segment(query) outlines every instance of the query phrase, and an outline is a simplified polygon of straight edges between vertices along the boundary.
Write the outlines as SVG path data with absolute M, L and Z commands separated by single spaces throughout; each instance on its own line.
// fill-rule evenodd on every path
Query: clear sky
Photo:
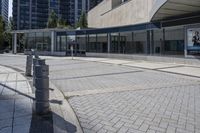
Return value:
M 9 0 L 9 17 L 12 16 L 12 1 L 14 0 Z

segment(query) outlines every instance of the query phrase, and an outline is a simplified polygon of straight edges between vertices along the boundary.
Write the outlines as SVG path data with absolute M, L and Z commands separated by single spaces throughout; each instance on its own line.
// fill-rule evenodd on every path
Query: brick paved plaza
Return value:
M 123 61 L 115 63 L 111 60 L 101 59 L 78 58 L 74 60 L 66 57 L 61 58 L 57 57 L 41 57 L 47 59 L 47 62 L 50 66 L 50 80 L 55 86 L 63 92 L 70 104 L 76 114 L 82 128 L 85 133 L 116 133 L 170 133 L 200 133 L 200 77 L 196 76 L 185 76 L 182 74 L 173 74 L 168 72 L 160 71 L 169 68 L 178 70 L 186 67 L 179 64 L 160 64 L 156 69 L 149 65 L 150 70 L 148 69 L 148 64 L 140 67 L 137 63 L 141 63 L 142 62 L 127 61 Z M 16 56 L 11 56 L 5 55 L 0 57 L 0 65 L 5 65 L 25 71 L 25 56 L 18 55 Z M 189 66 L 194 73 L 198 74 L 200 70 L 197 66 Z M 159 65 L 155 63 L 155 67 Z

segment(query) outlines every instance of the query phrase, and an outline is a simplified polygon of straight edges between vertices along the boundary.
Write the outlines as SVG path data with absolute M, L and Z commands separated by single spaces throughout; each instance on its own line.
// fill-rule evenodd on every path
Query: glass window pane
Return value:
M 108 49 L 108 35 L 106 34 L 97 34 L 97 52 L 102 53 L 107 53 Z

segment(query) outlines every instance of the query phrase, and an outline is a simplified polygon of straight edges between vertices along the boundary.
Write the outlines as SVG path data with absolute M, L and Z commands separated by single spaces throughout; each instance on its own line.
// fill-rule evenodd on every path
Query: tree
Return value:
M 65 28 L 69 26 L 65 20 L 61 18 L 58 20 L 57 27 L 60 28 Z
M 8 28 L 9 31 L 11 31 L 15 29 L 14 26 L 14 22 L 12 17 L 9 17 Z
M 4 43 L 4 39 L 5 25 L 2 17 L 0 15 L 0 50 L 2 50 L 4 46 L 3 47 Z
M 76 25 L 77 29 L 78 27 L 83 28 L 87 28 L 88 26 L 87 20 L 87 16 L 85 12 L 82 12 L 82 13 L 78 22 Z
M 50 15 L 49 16 L 47 24 L 48 29 L 49 28 L 56 28 L 57 27 L 58 19 L 58 18 L 55 12 L 52 10 Z
M 4 32 L 4 43 L 8 45 L 4 47 L 9 47 L 10 50 L 12 46 L 12 36 L 11 31 L 14 30 L 14 24 L 13 19 L 14 18 L 10 17 L 8 23 L 7 31 Z

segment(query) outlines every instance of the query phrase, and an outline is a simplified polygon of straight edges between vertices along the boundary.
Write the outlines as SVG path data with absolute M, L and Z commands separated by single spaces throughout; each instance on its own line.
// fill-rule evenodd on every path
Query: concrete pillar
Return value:
M 151 33 L 149 29 L 146 34 L 147 34 L 146 44 L 146 48 L 145 52 L 148 56 L 151 52 L 150 53 L 151 49 Z
M 108 40 L 107 38 L 108 42 L 108 50 L 107 48 L 108 53 L 110 53 L 111 41 L 111 35 L 112 34 L 108 33 Z
M 166 40 L 165 33 L 165 29 L 163 29 L 163 40 L 161 46 L 162 44 L 162 49 L 161 52 L 163 53 L 160 53 L 164 55 L 165 53 L 165 38 Z
M 55 39 L 55 32 L 53 30 L 51 33 L 51 54 L 55 53 L 54 52 Z
M 185 38 L 184 36 L 184 43 L 185 41 L 184 48 L 184 57 L 187 58 L 188 56 L 187 46 L 188 44 L 187 45 L 188 40 L 187 33 L 187 28 L 185 26 L 184 34 Z
M 13 49 L 13 53 L 16 54 L 17 52 L 17 33 L 14 33 L 14 34 L 13 38 L 14 36 Z
M 150 32 L 150 55 L 153 55 L 154 54 L 153 50 L 154 52 L 154 31 L 152 29 Z

